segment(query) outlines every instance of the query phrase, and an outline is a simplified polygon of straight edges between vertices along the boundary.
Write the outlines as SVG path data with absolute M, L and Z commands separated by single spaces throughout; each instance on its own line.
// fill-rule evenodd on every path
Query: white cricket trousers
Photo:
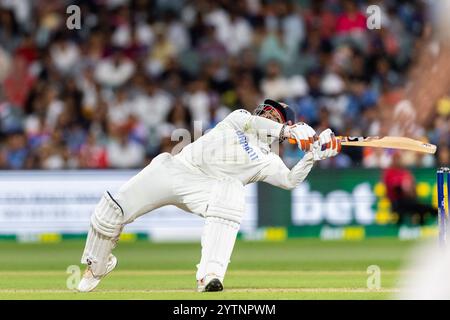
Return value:
M 114 196 L 114 198 L 122 208 L 124 213 L 124 223 L 127 224 L 133 221 L 140 216 L 153 210 L 166 205 L 174 205 L 184 210 L 204 217 L 210 196 L 212 187 L 216 183 L 218 179 L 207 176 L 200 171 L 194 168 L 189 168 L 169 153 L 163 153 L 154 158 L 153 161 L 135 176 L 122 186 Z

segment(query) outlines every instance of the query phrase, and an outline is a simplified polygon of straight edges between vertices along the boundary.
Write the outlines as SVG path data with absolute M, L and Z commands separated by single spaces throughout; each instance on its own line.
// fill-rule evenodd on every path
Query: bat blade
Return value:
M 386 148 L 406 150 L 419 152 L 433 154 L 436 152 L 436 145 L 431 144 L 405 137 L 400 137 L 386 136 L 384 137 L 340 137 L 342 145 L 347 146 L 375 147 L 382 148 Z
M 343 146 L 351 146 L 368 147 L 385 148 L 406 150 L 424 153 L 434 154 L 436 151 L 436 145 L 431 144 L 405 137 L 396 137 L 392 136 L 378 137 L 360 137 L 338 136 Z M 290 144 L 295 144 L 297 143 L 295 139 L 289 139 Z

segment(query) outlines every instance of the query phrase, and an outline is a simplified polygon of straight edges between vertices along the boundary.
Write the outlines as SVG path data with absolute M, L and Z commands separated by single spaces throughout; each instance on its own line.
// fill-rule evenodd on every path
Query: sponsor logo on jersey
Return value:
M 252 161 L 260 159 L 256 153 L 253 149 L 253 148 L 249 146 L 247 137 L 245 135 L 242 131 L 238 130 L 237 129 L 236 133 L 238 137 L 238 140 L 240 144 L 244 150 L 249 156 Z

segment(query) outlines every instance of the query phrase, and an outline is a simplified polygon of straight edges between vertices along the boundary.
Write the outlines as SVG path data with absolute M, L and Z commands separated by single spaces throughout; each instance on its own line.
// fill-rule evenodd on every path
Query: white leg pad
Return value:
M 231 178 L 222 178 L 213 185 L 211 192 L 210 197 L 206 211 L 206 217 L 216 217 L 236 222 L 236 223 L 240 224 L 245 210 L 245 189 L 243 185 L 239 180 Z
M 81 263 L 89 265 L 93 274 L 96 276 L 101 276 L 105 274 L 109 255 L 116 245 L 123 227 L 123 223 L 124 217 L 123 212 L 120 206 L 107 191 L 105 193 L 100 201 L 97 205 L 91 217 L 91 223 L 84 251 L 81 259 Z
M 197 280 L 201 280 L 207 275 L 214 275 L 223 282 L 233 249 L 240 224 L 236 222 L 216 217 L 207 217 L 205 224 L 201 241 L 202 247 L 201 261 L 197 266 L 198 270 L 196 276 Z

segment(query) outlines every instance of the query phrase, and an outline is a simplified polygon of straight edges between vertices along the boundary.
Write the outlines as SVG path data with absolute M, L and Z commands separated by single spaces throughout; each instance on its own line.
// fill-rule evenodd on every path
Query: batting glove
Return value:
M 322 132 L 319 136 L 318 148 L 313 149 L 314 156 L 314 160 L 324 160 L 324 159 L 336 156 L 341 150 L 341 143 L 340 139 L 336 138 L 332 130 L 328 128 Z
M 318 148 L 318 138 L 316 133 L 314 129 L 313 129 L 308 125 L 302 122 L 300 122 L 288 127 L 286 134 L 290 141 L 295 140 L 298 146 L 302 151 L 307 152 L 311 151 L 315 148 Z

